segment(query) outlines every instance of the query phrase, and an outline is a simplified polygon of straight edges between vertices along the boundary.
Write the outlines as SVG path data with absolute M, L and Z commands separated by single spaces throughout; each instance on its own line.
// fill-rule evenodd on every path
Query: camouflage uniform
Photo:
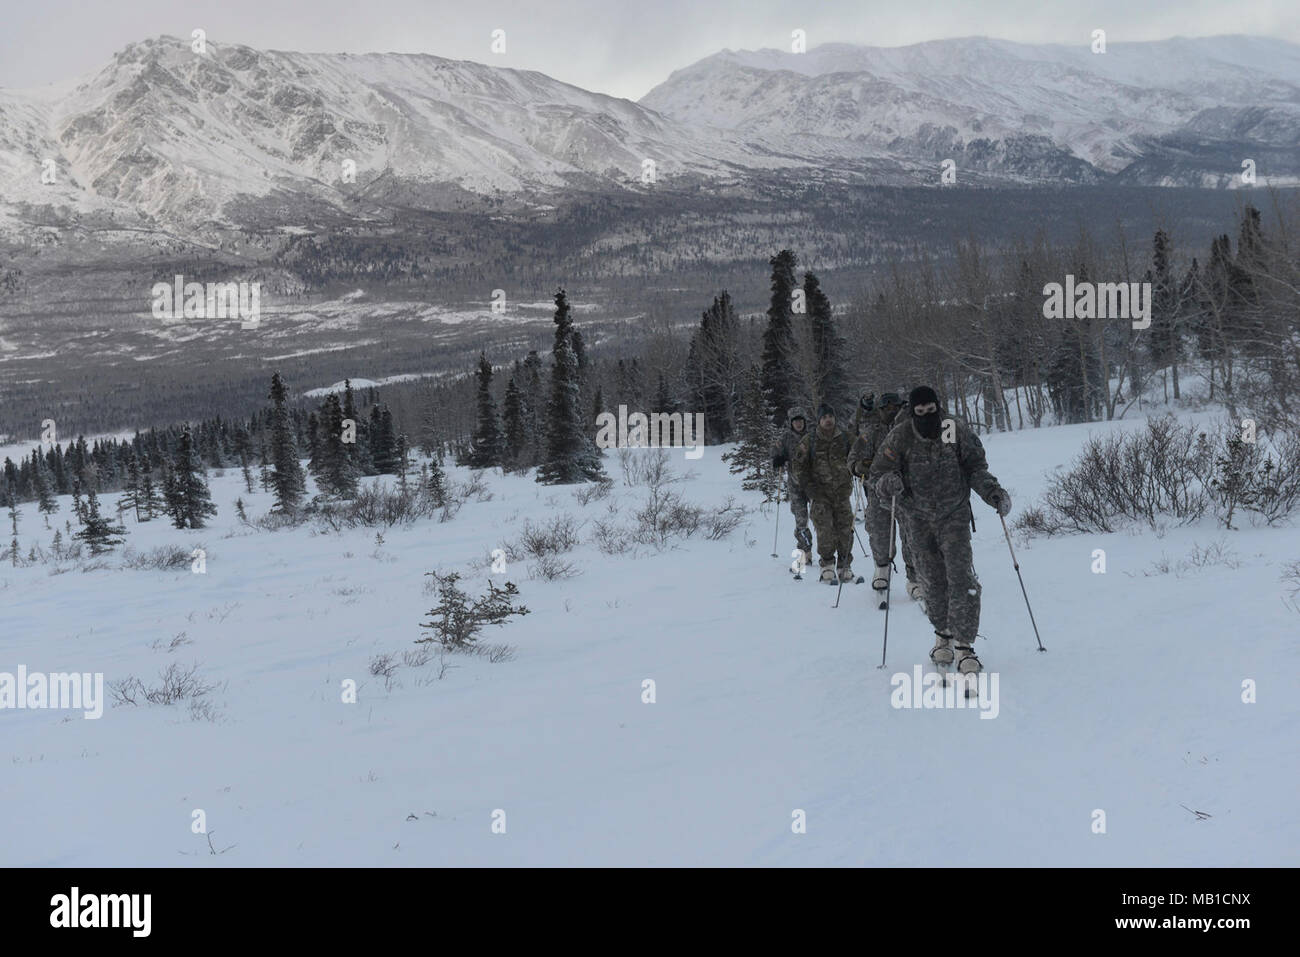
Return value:
M 803 410 L 793 406 L 787 414 L 787 428 L 773 450 L 773 465 L 779 470 L 791 463 L 798 445 L 812 431 Z M 797 481 L 791 468 L 787 476 L 786 487 L 790 508 L 795 520 L 795 535 L 797 547 L 811 553 L 811 536 L 808 531 L 809 511 L 809 501 L 804 489 Z M 805 421 L 805 427 L 802 432 L 794 430 L 792 422 L 801 418 Z
M 980 610 L 980 587 L 972 564 L 970 492 L 974 491 L 991 505 L 1001 490 L 996 478 L 989 472 L 981 441 L 967 425 L 939 409 L 944 424 L 953 421 L 955 442 L 943 442 L 943 432 L 934 440 L 922 438 L 909 416 L 889 431 L 869 469 L 873 485 L 889 471 L 900 473 L 904 484 L 905 517 L 913 551 L 925 588 L 927 613 L 938 635 L 951 635 L 959 645 L 973 643 L 978 629 Z
M 811 515 L 816 534 L 821 569 L 833 567 L 843 570 L 851 569 L 854 528 L 854 518 L 850 501 L 853 480 L 846 461 L 850 450 L 850 437 L 836 426 L 828 434 L 815 425 L 809 435 L 801 441 L 792 459 L 792 473 L 807 492 L 811 501 Z
M 885 412 L 879 409 L 870 419 L 863 422 L 862 428 L 849 456 L 849 466 L 854 475 L 863 476 L 867 497 L 867 512 L 865 522 L 874 563 L 879 567 L 891 563 L 893 548 L 890 524 L 890 500 L 879 495 L 868 476 L 875 456 L 892 426 L 884 420 Z M 901 501 L 896 503 L 895 516 L 906 575 L 908 582 L 919 581 L 919 575 L 915 567 L 909 538 L 903 519 L 904 508 Z M 891 417 L 895 423 L 898 418 Z

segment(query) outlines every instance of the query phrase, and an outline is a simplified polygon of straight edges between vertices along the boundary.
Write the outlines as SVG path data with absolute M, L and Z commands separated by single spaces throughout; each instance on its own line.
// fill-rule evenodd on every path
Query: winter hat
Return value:
M 829 404 L 822 402 L 818 408 L 818 420 L 828 415 L 834 418 L 835 416 L 835 411 Z
M 886 392 L 881 394 L 880 399 L 880 403 L 881 407 L 899 407 L 903 404 L 900 394 L 896 392 Z
M 797 407 L 792 407 L 788 410 L 787 419 L 788 424 L 792 424 L 797 419 L 802 419 L 806 422 L 806 417 L 802 408 L 795 406 Z
M 867 392 L 862 395 L 860 402 L 860 406 L 865 411 L 873 411 L 875 400 L 874 393 Z
M 932 402 L 939 405 L 939 399 L 937 394 L 930 386 L 918 386 L 912 390 L 909 396 L 909 404 L 914 408 L 918 405 L 926 404 Z

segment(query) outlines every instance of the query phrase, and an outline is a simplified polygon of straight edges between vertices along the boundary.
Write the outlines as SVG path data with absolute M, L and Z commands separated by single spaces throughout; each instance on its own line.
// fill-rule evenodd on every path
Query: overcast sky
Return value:
M 1239 33 L 1276 37 L 1300 44 L 1300 0 L 1085 0 L 825 0 L 809 3 L 775 0 L 537 0 L 247 0 L 0 0 L 0 87 L 29 87 L 69 79 L 99 68 L 127 43 L 163 33 L 187 38 L 194 27 L 204 28 L 210 40 L 237 42 L 260 48 L 331 52 L 418 52 L 537 70 L 585 88 L 636 99 L 677 69 L 721 49 L 787 48 L 794 28 L 805 29 L 810 47 L 826 41 L 892 46 L 939 38 L 980 35 L 1027 42 L 1088 43 L 1092 29 L 1105 28 L 1108 42 Z M 489 49 L 492 30 L 506 30 L 507 55 L 493 55 Z

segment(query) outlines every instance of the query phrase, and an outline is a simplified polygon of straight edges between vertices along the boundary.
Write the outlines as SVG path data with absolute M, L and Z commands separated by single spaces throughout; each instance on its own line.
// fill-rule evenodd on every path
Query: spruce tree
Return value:
M 275 500 L 274 511 L 292 511 L 296 509 L 305 493 L 305 480 L 299 460 L 287 406 L 287 391 L 279 373 L 273 374 L 269 397 L 273 404 L 270 414 L 271 443 L 270 454 L 272 470 L 270 480 Z
M 810 330 L 810 336 L 816 380 L 812 384 L 812 394 L 815 405 L 824 402 L 836 410 L 837 415 L 844 415 L 852 409 L 854 404 L 844 365 L 844 357 L 847 351 L 845 340 L 838 333 L 833 319 L 831 303 L 820 287 L 817 277 L 811 272 L 805 272 L 803 285 Z
M 446 480 L 441 461 L 440 451 L 432 457 L 427 467 L 427 477 L 423 480 L 424 489 L 432 504 L 436 508 L 442 508 L 447 502 Z
M 526 411 L 523 394 L 517 383 L 516 375 L 512 374 L 508 382 L 503 405 L 504 431 L 504 464 L 509 469 L 518 469 L 526 467 L 523 461 L 529 442 L 526 419 Z
M 202 465 L 190 428 L 186 427 L 180 435 L 171 465 L 166 476 L 164 496 L 174 526 L 179 529 L 189 528 L 196 529 L 204 527 L 204 520 L 218 511 L 211 501 L 210 491 L 203 478 Z
M 737 321 L 729 294 L 724 290 L 702 315 L 700 326 L 691 339 L 685 371 L 688 397 L 691 407 L 688 411 L 703 412 L 705 419 L 705 434 L 709 444 L 722 444 L 732 441 L 734 409 L 742 383 L 740 361 L 738 356 Z M 620 361 L 620 379 L 627 375 Z
M 111 550 L 115 546 L 123 543 L 124 539 L 117 537 L 125 534 L 125 529 L 119 525 L 114 525 L 107 519 L 100 515 L 98 500 L 95 492 L 92 488 L 87 494 L 87 500 L 83 513 L 84 517 L 83 526 L 74 536 L 89 546 L 92 555 L 98 555 Z
M 141 520 L 147 522 L 165 511 L 165 504 L 161 490 L 154 480 L 152 471 L 146 469 L 141 472 L 140 491 L 139 496 L 140 508 L 145 512 Z
M 357 484 L 357 471 L 349 452 L 349 443 L 344 443 L 344 412 L 337 393 L 331 393 L 326 396 L 318 417 L 321 431 L 317 439 L 317 452 L 315 458 L 309 462 L 309 468 L 316 480 L 318 486 L 325 494 L 342 498 L 350 498 L 355 496 Z
M 50 478 L 46 470 L 34 452 L 34 477 L 36 484 L 36 494 L 38 502 L 38 509 L 46 518 L 46 527 L 49 527 L 48 516 L 58 512 L 58 503 L 54 496 L 50 483 Z
M 745 378 L 738 411 L 735 431 L 738 445 L 721 456 L 728 463 L 730 473 L 742 475 L 742 487 L 747 490 L 758 490 L 763 492 L 766 500 L 771 500 L 777 488 L 776 476 L 771 466 L 771 453 L 778 433 L 768 419 L 762 372 L 759 366 L 752 366 Z
M 526 418 L 529 441 L 527 453 L 527 465 L 531 467 L 540 464 L 544 445 L 544 418 L 546 403 L 541 375 L 542 363 L 536 350 L 531 350 L 523 362 L 524 376 L 523 388 L 525 396 Z
M 502 464 L 503 444 L 496 403 L 492 393 L 492 365 L 481 351 L 477 374 L 477 424 L 467 464 L 474 468 L 491 468 Z
M 771 299 L 767 313 L 768 323 L 762 338 L 762 366 L 763 388 L 769 419 L 775 428 L 780 428 L 784 424 L 787 410 L 804 390 L 794 362 L 793 311 L 792 294 L 796 285 L 795 273 L 797 262 L 791 250 L 783 250 L 771 258 Z
M 570 484 L 604 478 L 600 463 L 600 451 L 596 448 L 593 435 L 584 427 L 579 385 L 577 361 L 572 344 L 573 325 L 565 291 L 561 289 L 556 292 L 555 334 L 551 380 L 551 393 L 546 416 L 544 458 L 538 470 L 537 481 L 544 484 Z
M 7 501 L 11 523 L 12 535 L 10 552 L 13 567 L 18 567 L 19 560 L 18 520 L 20 513 L 17 503 L 17 492 L 14 484 L 10 482 L 7 486 Z

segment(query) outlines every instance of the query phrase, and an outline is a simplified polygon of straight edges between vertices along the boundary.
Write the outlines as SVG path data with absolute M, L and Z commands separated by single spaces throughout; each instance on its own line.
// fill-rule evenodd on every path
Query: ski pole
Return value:
M 999 513 L 1000 518 L 1013 563 L 1025 601 L 1038 644 L 1038 649 L 1041 653 L 1046 650 L 1042 643 L 1023 581 L 1019 565 L 1015 555 L 1010 536 L 1003 516 Z
M 895 510 L 896 496 L 891 496 L 890 517 L 890 557 L 889 570 L 887 574 L 887 580 L 884 631 L 882 646 L 882 660 L 879 669 L 885 668 L 889 616 L 891 603 L 890 596 L 890 587 L 892 583 L 892 571 L 894 560 Z
M 776 501 L 776 523 L 774 531 L 774 536 L 773 551 L 771 557 L 778 557 L 777 548 L 777 544 L 779 533 L 779 525 L 781 498 L 781 481 L 785 473 L 784 467 L 778 475 L 778 483 Z

